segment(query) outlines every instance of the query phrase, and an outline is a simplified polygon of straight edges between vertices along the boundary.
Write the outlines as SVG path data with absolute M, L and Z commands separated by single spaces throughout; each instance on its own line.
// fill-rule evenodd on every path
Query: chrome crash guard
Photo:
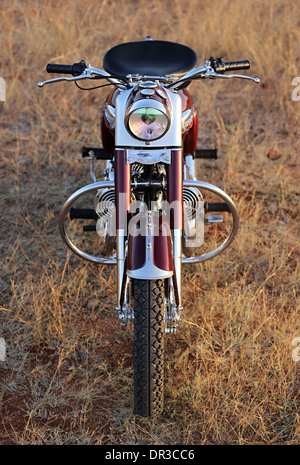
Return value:
M 172 152 L 172 164 L 167 165 L 167 198 L 169 206 L 177 200 L 177 212 L 172 211 L 167 221 L 163 215 L 148 211 L 143 215 L 139 214 L 133 218 L 134 222 L 130 226 L 128 232 L 129 215 L 131 199 L 131 188 L 157 187 L 161 188 L 165 187 L 161 181 L 141 181 L 131 182 L 131 166 L 126 163 L 126 150 L 115 150 L 115 181 L 108 181 L 96 182 L 79 189 L 69 197 L 62 207 L 58 220 L 60 233 L 67 246 L 76 254 L 82 258 L 94 263 L 110 265 L 117 265 L 117 309 L 121 309 L 124 301 L 126 286 L 129 278 L 144 279 L 159 279 L 172 278 L 174 287 L 176 305 L 181 308 L 181 265 L 199 263 L 208 260 L 225 251 L 232 242 L 238 230 L 239 220 L 238 212 L 234 202 L 226 193 L 216 186 L 205 182 L 194 180 L 183 180 L 182 163 L 182 154 L 180 150 Z M 115 193 L 116 221 L 116 257 L 105 258 L 92 255 L 81 250 L 72 242 L 65 229 L 65 220 L 73 203 L 85 194 L 103 189 L 114 189 Z M 215 249 L 202 255 L 193 257 L 183 257 L 182 250 L 183 218 L 183 204 L 182 193 L 184 187 L 196 188 L 200 191 L 208 191 L 220 197 L 227 205 L 228 209 L 232 215 L 232 224 L 231 231 L 223 242 Z M 138 229 L 143 220 L 146 225 L 144 235 L 138 234 Z M 158 226 L 154 235 L 153 228 L 156 217 L 158 221 Z

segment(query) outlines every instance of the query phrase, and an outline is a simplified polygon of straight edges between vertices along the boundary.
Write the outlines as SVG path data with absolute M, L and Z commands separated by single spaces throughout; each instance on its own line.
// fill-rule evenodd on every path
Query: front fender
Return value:
M 147 211 L 146 213 L 140 213 L 132 218 L 129 224 L 128 251 L 127 262 L 127 275 L 132 278 L 148 280 L 157 279 L 163 279 L 171 277 L 173 274 L 172 242 L 171 237 L 170 227 L 166 217 L 162 214 L 158 212 Z

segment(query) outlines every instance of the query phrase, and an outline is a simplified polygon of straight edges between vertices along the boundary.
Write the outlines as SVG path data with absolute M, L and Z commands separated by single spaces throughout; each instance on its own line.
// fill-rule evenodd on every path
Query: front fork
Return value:
M 131 194 L 131 165 L 126 163 L 126 150 L 115 149 L 115 194 L 116 216 L 117 267 L 117 308 L 120 312 L 123 306 L 125 290 L 128 279 L 126 265 L 125 241 L 127 237 Z M 182 248 L 183 212 L 183 156 L 181 150 L 173 150 L 171 154 L 172 158 L 172 163 L 167 166 L 167 198 L 170 215 L 170 226 L 173 243 L 173 251 L 166 247 L 163 252 L 166 254 L 172 253 L 174 257 L 166 257 L 166 263 L 169 259 L 173 264 L 173 281 L 175 300 L 177 308 L 181 308 L 181 270 Z M 158 279 L 162 277 L 159 271 L 157 277 L 151 277 L 151 279 Z M 140 250 L 139 253 L 144 254 L 145 250 Z M 140 241 L 141 245 L 146 242 Z M 129 256 L 128 261 L 131 261 Z
M 183 216 L 183 155 L 181 150 L 173 150 L 171 154 L 171 164 L 167 166 L 167 198 L 170 211 L 170 226 L 173 238 L 173 249 L 174 271 L 174 279 L 175 299 L 177 307 L 181 307 L 181 271 L 182 249 Z
M 125 240 L 127 237 L 127 230 L 129 214 L 131 194 L 131 165 L 126 163 L 126 151 L 116 149 L 114 158 L 115 162 L 115 195 L 116 217 L 116 235 L 117 257 L 117 309 L 121 310 L 122 302 L 124 299 L 124 283 L 126 278 L 125 259 Z

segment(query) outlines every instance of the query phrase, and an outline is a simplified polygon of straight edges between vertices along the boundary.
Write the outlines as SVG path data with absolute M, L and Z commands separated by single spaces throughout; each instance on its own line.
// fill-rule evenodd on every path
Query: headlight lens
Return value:
M 131 133 L 137 138 L 143 140 L 154 140 L 159 138 L 163 136 L 167 130 L 169 125 L 169 119 L 167 115 L 159 109 L 151 107 L 141 107 L 131 112 L 128 118 L 128 127 Z

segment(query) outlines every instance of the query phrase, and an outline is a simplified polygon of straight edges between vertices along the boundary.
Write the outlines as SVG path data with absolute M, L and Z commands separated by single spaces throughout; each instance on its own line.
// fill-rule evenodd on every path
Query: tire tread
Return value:
M 164 386 L 164 280 L 135 280 L 133 282 L 134 308 L 134 396 L 135 413 L 144 416 L 151 417 L 162 412 L 163 408 Z

